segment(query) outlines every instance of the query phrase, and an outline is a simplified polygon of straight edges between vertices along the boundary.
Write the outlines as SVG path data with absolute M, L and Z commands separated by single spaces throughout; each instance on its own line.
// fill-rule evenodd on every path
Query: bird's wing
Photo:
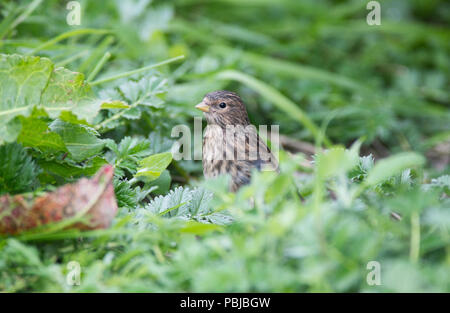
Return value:
M 262 138 L 257 134 L 255 127 L 247 127 L 245 132 L 248 139 L 246 142 L 246 152 L 249 151 L 249 161 L 259 170 L 273 170 L 278 171 L 278 162 L 277 160 Z

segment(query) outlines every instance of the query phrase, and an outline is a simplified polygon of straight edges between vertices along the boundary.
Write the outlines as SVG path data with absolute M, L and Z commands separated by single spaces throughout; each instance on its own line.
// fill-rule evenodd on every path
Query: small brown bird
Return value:
M 214 177 L 223 174 L 231 174 L 231 184 L 230 188 L 233 192 L 237 190 L 242 186 L 250 182 L 252 168 L 260 170 L 274 170 L 278 171 L 278 162 L 267 146 L 260 138 L 254 126 L 250 124 L 245 106 L 240 98 L 236 93 L 228 91 L 215 91 L 205 95 L 204 100 L 195 107 L 204 112 L 208 125 L 206 128 L 203 143 L 203 171 L 206 178 Z

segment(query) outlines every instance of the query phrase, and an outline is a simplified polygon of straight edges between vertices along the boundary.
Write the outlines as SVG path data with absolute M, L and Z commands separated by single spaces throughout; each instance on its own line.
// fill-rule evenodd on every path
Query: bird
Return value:
M 259 170 L 273 170 L 278 172 L 278 162 L 271 151 L 257 133 L 256 128 L 250 123 L 245 105 L 239 95 L 231 91 L 223 90 L 218 90 L 206 94 L 201 102 L 194 107 L 204 112 L 207 123 L 204 134 L 202 150 L 202 158 L 203 172 L 206 179 L 229 173 L 231 177 L 230 190 L 235 193 L 242 186 L 250 183 L 252 171 L 255 168 Z

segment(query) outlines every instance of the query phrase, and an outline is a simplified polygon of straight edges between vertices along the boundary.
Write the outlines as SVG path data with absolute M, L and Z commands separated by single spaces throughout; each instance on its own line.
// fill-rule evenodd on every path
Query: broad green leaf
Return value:
M 88 120 L 97 115 L 101 105 L 101 101 L 94 98 L 90 86 L 85 82 L 83 74 L 75 72 L 73 72 L 63 68 L 55 68 L 49 78 L 48 85 L 42 94 L 39 105 L 48 113 L 50 117 L 55 118 L 59 116 L 62 111 L 70 111 L 75 114 L 78 118 Z
M 365 181 L 365 185 L 370 186 L 376 185 L 395 175 L 400 174 L 404 170 L 412 167 L 421 166 L 425 163 L 424 157 L 416 153 L 412 152 L 404 152 L 381 160 L 376 163 L 374 167 L 370 170 L 367 177 Z
M 0 145 L 5 143 L 6 142 L 10 142 L 15 141 L 21 130 L 22 126 L 20 120 L 17 118 L 12 119 L 12 120 L 5 124 L 0 123 Z
M 72 158 L 76 161 L 81 161 L 97 154 L 102 150 L 105 145 L 105 141 L 98 138 L 98 133 L 91 128 L 83 125 L 71 124 L 60 120 L 56 120 L 50 124 L 50 129 L 60 135 Z
M 155 180 L 153 180 L 147 184 L 146 185 L 147 188 L 153 187 L 155 189 L 152 193 L 156 195 L 160 195 L 167 194 L 170 188 L 171 182 L 171 178 L 170 173 L 168 170 L 164 170 L 160 176 Z M 144 181 L 145 183 L 145 179 L 144 177 Z
M 28 118 L 21 118 L 22 128 L 17 141 L 23 144 L 24 146 L 36 148 L 45 153 L 52 153 L 63 152 L 67 151 L 66 147 L 61 137 L 56 133 L 49 130 L 47 123 L 37 118 L 30 117 Z
M 140 167 L 137 172 L 135 176 L 146 176 L 148 179 L 153 180 L 159 177 L 162 173 L 172 161 L 172 155 L 169 151 L 165 153 L 163 153 L 152 155 L 140 161 Z
M 62 111 L 70 111 L 81 119 L 90 120 L 97 115 L 102 101 L 95 99 L 89 85 L 85 83 L 83 74 L 75 72 L 62 68 L 56 68 L 50 59 L 32 56 L 9 55 L 0 54 L 0 138 L 5 141 L 14 141 L 19 133 L 17 129 L 17 120 L 13 119 L 18 116 L 28 117 L 36 106 L 53 118 L 58 117 Z
M 102 166 L 109 163 L 105 159 L 99 156 L 97 156 L 87 162 L 82 166 L 70 164 L 66 162 L 58 162 L 54 161 L 40 160 L 38 163 L 39 166 L 49 173 L 63 177 L 67 179 L 71 179 L 82 176 L 91 176 L 95 174 Z
M 53 65 L 49 59 L 34 57 L 24 57 L 17 55 L 2 55 L 0 57 L 0 125 L 4 125 L 18 115 L 26 116 L 30 115 L 34 106 L 39 104 L 42 92 L 45 90 L 53 70 Z

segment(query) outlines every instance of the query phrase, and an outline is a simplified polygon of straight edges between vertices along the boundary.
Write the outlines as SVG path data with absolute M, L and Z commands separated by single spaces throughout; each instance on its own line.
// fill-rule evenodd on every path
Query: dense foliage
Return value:
M 147 291 L 154 292 L 211 291 L 326 292 L 450 291 L 450 173 L 449 168 L 450 142 L 449 77 L 450 33 L 448 26 L 450 7 L 446 1 L 381 1 L 382 25 L 373 27 L 366 24 L 366 1 L 183 0 L 179 1 L 81 1 L 81 26 L 68 26 L 66 1 L 49 0 L 17 1 L 3 0 L 0 5 L 0 194 L 42 193 L 93 174 L 107 162 L 115 167 L 114 187 L 120 210 L 110 229 L 83 232 L 53 228 L 0 237 L 0 291 Z M 238 92 L 246 103 L 252 124 L 281 125 L 280 175 L 270 172 L 255 173 L 251 183 L 236 194 L 229 193 L 227 176 L 204 182 L 200 161 L 173 160 L 171 129 L 181 123 L 193 128 L 194 107 L 208 91 L 226 88 Z M 378 261 L 381 267 L 381 285 L 370 286 L 366 280 L 369 261 Z M 81 285 L 73 286 L 65 281 L 71 260 L 81 264 Z

